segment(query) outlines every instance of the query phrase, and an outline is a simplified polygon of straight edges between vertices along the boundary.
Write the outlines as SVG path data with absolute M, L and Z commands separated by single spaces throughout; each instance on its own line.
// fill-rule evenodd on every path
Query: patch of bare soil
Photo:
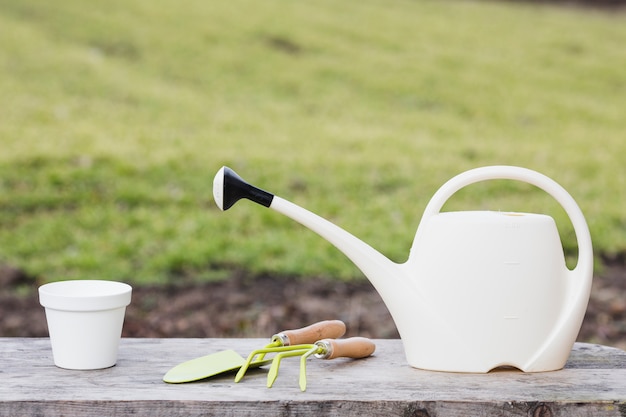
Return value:
M 319 279 L 298 280 L 286 277 L 254 276 L 239 271 L 226 281 L 211 283 L 137 287 L 133 289 L 132 303 L 127 309 L 123 337 L 260 337 L 267 338 L 280 330 L 296 328 L 324 319 L 342 319 L 348 327 L 348 336 L 358 335 L 375 338 L 395 338 L 399 336 L 385 305 L 368 281 L 346 282 L 335 282 Z M 608 260 L 606 266 L 594 280 L 591 298 L 578 340 L 626 349 L 626 258 Z M 0 266 L 0 336 L 43 337 L 48 335 L 43 308 L 39 305 L 35 281 L 14 269 Z

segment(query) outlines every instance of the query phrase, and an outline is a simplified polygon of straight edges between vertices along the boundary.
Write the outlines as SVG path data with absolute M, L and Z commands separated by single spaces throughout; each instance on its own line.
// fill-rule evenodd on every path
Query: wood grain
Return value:
M 298 385 L 298 358 L 287 358 L 282 362 L 278 378 L 271 389 L 265 388 L 266 370 L 251 370 L 239 384 L 233 382 L 234 374 L 188 384 L 165 384 L 161 378 L 171 367 L 181 362 L 231 347 L 244 356 L 267 343 L 267 339 L 122 339 L 117 366 L 108 369 L 91 371 L 69 371 L 53 366 L 50 344 L 48 338 L 0 338 L 0 416 L 123 416 L 250 416 L 271 415 L 330 416 L 349 415 L 388 416 L 570 416 L 626 416 L 626 352 L 605 346 L 576 343 L 565 369 L 553 372 L 528 374 L 515 370 L 499 370 L 486 374 L 462 374 L 425 371 L 408 367 L 400 340 L 375 340 L 377 347 L 373 357 L 356 360 L 341 358 L 327 361 L 311 359 L 307 363 L 308 391 L 300 392 Z
M 311 344 L 319 340 L 327 338 L 340 338 L 346 333 L 346 324 L 339 320 L 327 320 L 312 324 L 303 328 L 292 330 L 287 330 L 280 333 L 286 337 L 288 342 L 286 345 Z

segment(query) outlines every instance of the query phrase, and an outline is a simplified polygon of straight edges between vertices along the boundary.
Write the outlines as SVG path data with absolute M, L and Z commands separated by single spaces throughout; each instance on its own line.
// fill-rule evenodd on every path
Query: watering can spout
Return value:
M 223 166 L 214 177 L 213 192 L 217 206 L 222 210 L 227 210 L 239 200 L 245 198 L 272 209 L 289 217 L 315 232 L 338 248 L 345 255 L 363 272 L 382 296 L 389 291 L 391 277 L 402 275 L 402 265 L 395 263 L 367 244 L 350 233 L 327 220 L 297 205 L 247 183 L 231 169 Z M 395 291 L 399 291 L 396 286 Z

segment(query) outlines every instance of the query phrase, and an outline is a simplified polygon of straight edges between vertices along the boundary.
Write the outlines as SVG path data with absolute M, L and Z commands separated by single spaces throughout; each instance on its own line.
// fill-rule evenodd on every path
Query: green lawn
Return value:
M 139 283 L 221 278 L 229 269 L 350 279 L 362 275 L 343 255 L 320 237 L 272 211 L 244 203 L 223 214 L 214 205 L 211 193 L 213 174 L 227 164 L 251 182 L 332 220 L 398 262 L 405 260 L 424 207 L 441 183 L 466 169 L 493 164 L 521 165 L 549 175 L 573 194 L 588 219 L 597 254 L 626 251 L 626 53 L 626 14 L 509 2 L 376 0 L 299 2 L 283 0 L 211 2 L 191 0 L 183 3 L 167 0 L 85 1 L 0 0 L 0 262 L 21 268 L 45 281 L 72 278 L 107 278 Z M 470 186 L 452 199 L 445 209 L 498 209 L 549 213 L 557 220 L 567 253 L 575 256 L 576 246 L 568 220 L 552 199 L 522 184 L 496 181 Z

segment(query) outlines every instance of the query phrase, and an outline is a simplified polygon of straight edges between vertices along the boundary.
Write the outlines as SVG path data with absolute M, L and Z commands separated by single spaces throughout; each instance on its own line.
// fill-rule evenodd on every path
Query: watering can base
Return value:
M 458 373 L 488 373 L 493 371 L 513 369 L 526 373 L 547 372 L 561 370 L 565 365 L 569 356 L 569 349 L 566 354 L 555 357 L 547 361 L 533 361 L 530 364 L 527 357 L 526 360 L 494 360 L 493 356 L 489 358 L 485 357 L 480 358 L 474 357 L 459 357 L 458 352 L 456 354 L 443 352 L 437 355 L 436 359 L 426 360 L 412 360 L 408 354 L 407 359 L 410 366 L 419 369 L 431 371 Z
M 510 370 L 528 373 L 548 372 L 557 371 L 563 369 L 564 364 L 553 367 L 538 369 L 527 370 L 513 364 L 504 363 L 502 364 L 480 368 L 471 366 L 467 367 L 453 368 L 431 367 L 421 364 L 408 364 L 412 367 L 421 370 L 438 372 L 457 373 L 485 374 L 488 373 L 506 370 Z

